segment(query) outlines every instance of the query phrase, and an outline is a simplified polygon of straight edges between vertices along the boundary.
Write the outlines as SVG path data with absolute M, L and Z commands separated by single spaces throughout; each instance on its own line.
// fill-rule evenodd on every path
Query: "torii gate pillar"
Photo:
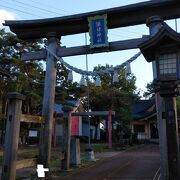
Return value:
M 39 163 L 43 164 L 46 167 L 48 167 L 50 160 L 51 146 L 53 119 L 54 107 L 55 91 L 56 77 L 57 69 L 56 64 L 56 60 L 52 54 L 48 53 L 47 52 L 46 69 L 45 82 L 44 91 L 43 104 L 42 115 L 44 118 L 44 124 L 42 124 L 40 139 L 39 154 Z M 51 32 L 47 34 L 48 44 L 48 49 L 52 52 L 56 54 L 56 51 L 59 46 L 59 38 L 58 38 L 56 33 L 52 32 Z

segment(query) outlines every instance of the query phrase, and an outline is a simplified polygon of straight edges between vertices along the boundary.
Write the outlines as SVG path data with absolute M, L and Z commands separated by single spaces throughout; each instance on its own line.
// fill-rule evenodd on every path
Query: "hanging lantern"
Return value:
M 130 73 L 131 75 L 131 68 L 130 63 L 126 63 L 126 71 L 125 72 L 127 77 Z
M 81 85 L 79 86 L 87 86 L 87 85 L 84 75 L 82 75 L 81 79 L 79 84 Z
M 113 83 L 118 82 L 119 82 L 119 78 L 118 73 L 117 71 L 114 71 L 113 78 Z
M 73 75 L 72 71 L 69 71 L 68 75 L 67 80 L 68 81 L 72 82 L 73 80 Z
M 101 80 L 99 76 L 96 77 L 95 86 L 97 87 L 101 87 Z

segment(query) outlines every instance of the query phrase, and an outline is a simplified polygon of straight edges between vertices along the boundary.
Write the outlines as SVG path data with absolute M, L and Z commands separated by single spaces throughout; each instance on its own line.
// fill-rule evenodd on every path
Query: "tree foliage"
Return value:
M 45 42 L 44 40 L 38 40 L 34 42 L 25 42 L 18 39 L 14 34 L 4 31 L 4 29 L 0 29 L 0 69 L 9 74 L 9 76 L 0 75 L 0 105 L 1 107 L 0 114 L 2 118 L 5 112 L 5 111 L 6 97 L 5 99 L 7 93 L 13 91 L 19 92 L 26 95 L 26 99 L 23 105 L 23 112 L 26 113 L 31 113 L 29 114 L 40 112 L 42 107 L 42 101 L 44 85 L 44 78 L 45 74 L 44 70 L 43 61 L 20 61 L 20 54 L 25 51 L 30 52 L 39 50 Z M 116 111 L 116 115 L 114 119 L 117 121 L 124 130 L 129 128 L 130 122 L 132 119 L 131 112 L 132 103 L 133 99 L 138 98 L 137 94 L 135 93 L 136 89 L 135 83 L 136 79 L 132 74 L 125 78 L 125 73 L 124 69 L 118 70 L 119 76 L 119 82 L 112 84 L 112 75 L 108 74 L 101 77 L 102 85 L 101 87 L 96 87 L 90 79 L 87 87 L 81 87 L 75 82 L 71 84 L 67 80 L 68 71 L 61 63 L 57 62 L 56 96 L 56 101 L 59 103 L 65 103 L 68 99 L 75 98 L 81 98 L 84 102 L 85 109 L 89 108 L 87 105 L 88 103 L 87 94 L 89 94 L 89 101 L 90 107 L 93 111 L 102 110 L 107 110 L 111 109 Z M 96 71 L 113 67 L 109 65 L 101 66 L 100 65 L 94 68 Z M 100 119 L 95 119 L 98 121 Z
M 33 42 L 22 41 L 15 35 L 11 33 L 7 32 L 2 28 L 0 31 L 0 69 L 9 74 L 9 76 L 0 75 L 0 100 L 1 102 L 8 92 L 13 91 L 19 92 L 26 95 L 26 100 L 24 104 L 24 111 L 27 113 L 33 113 L 35 109 L 38 111 L 40 109 L 36 107 L 41 105 L 42 101 L 44 85 L 45 69 L 43 61 L 21 61 L 20 58 L 21 53 L 25 51 L 27 52 L 31 52 L 40 50 L 43 45 L 48 43 L 46 40 L 37 40 Z M 57 66 L 56 89 L 56 98 L 58 102 L 64 102 L 71 97 L 80 97 L 83 93 L 83 88 L 77 87 L 78 85 L 76 82 L 72 84 L 67 81 L 68 70 L 59 62 L 57 62 Z
M 126 77 L 125 76 L 125 71 L 126 70 L 122 69 L 118 71 L 119 77 L 119 82 L 115 83 L 112 83 L 112 74 L 107 74 L 102 76 L 101 79 L 102 83 L 101 87 L 96 87 L 90 80 L 86 89 L 87 92 L 89 88 L 89 97 L 90 109 L 93 111 L 107 111 L 111 109 L 115 111 L 116 113 L 115 117 L 113 118 L 115 121 L 123 131 L 129 133 L 130 124 L 132 120 L 132 102 L 137 98 L 139 98 L 136 92 L 136 88 L 135 83 L 136 79 L 134 75 L 131 74 Z M 98 66 L 93 69 L 96 71 L 106 69 L 111 67 L 113 67 L 109 65 L 103 66 Z M 93 121 L 97 120 L 98 121 L 102 118 L 96 117 L 94 117 Z M 87 98 L 86 100 L 86 105 L 87 103 Z
M 41 47 L 43 42 L 42 40 L 38 40 L 34 42 L 24 42 L 17 38 L 17 36 L 9 32 L 5 32 L 5 29 L 0 29 L 0 73 L 1 71 L 0 78 L 0 119 L 3 119 L 6 115 L 6 107 L 7 101 L 6 96 L 8 92 L 18 92 L 23 94 L 26 96 L 26 100 L 23 103 L 22 109 L 23 113 L 27 113 L 31 114 L 36 113 L 39 111 L 42 101 L 43 85 L 44 78 L 43 67 L 43 63 L 39 61 L 24 61 L 20 60 L 20 56 L 22 52 L 35 51 L 39 50 Z M 24 130 L 30 125 L 26 124 L 21 124 L 21 128 L 20 135 L 24 134 Z M 2 122 L 4 121 L 0 121 L 2 129 Z
M 0 29 L 0 90 L 0 120 L 5 116 L 6 98 L 7 93 L 15 91 L 23 94 L 26 96 L 26 100 L 23 103 L 23 108 L 22 106 L 23 113 L 34 114 L 40 113 L 42 110 L 42 101 L 44 89 L 45 70 L 44 64 L 44 60 L 40 61 L 24 61 L 20 60 L 20 56 L 22 52 L 31 52 L 40 50 L 43 45 L 48 43 L 46 40 L 37 40 L 33 42 L 23 41 L 17 38 L 17 36 L 9 32 L 5 32 L 5 29 Z M 56 100 L 60 103 L 66 102 L 70 97 L 78 97 L 82 95 L 81 91 L 75 91 L 76 87 L 77 87 L 77 83 L 70 84 L 72 83 L 67 82 L 67 78 L 68 72 L 66 68 L 59 62 L 57 62 L 56 92 Z M 21 132 L 26 132 L 23 130 L 27 128 L 27 124 L 21 124 Z
M 24 51 L 36 51 L 40 49 L 42 41 L 41 40 L 34 42 L 25 42 L 18 39 L 14 34 L 7 32 L 5 32 L 4 29 L 0 30 L 0 50 L 1 48 L 0 57 L 0 68 L 9 73 L 9 77 L 1 75 L 0 80 L 1 85 L 0 90 L 0 100 L 3 101 L 6 96 L 7 93 L 10 92 L 14 91 L 19 92 L 25 95 L 26 95 L 26 100 L 25 102 L 26 106 L 24 110 L 30 113 L 33 109 L 32 107 L 36 108 L 36 107 L 40 102 L 42 98 L 41 97 L 40 89 L 42 89 L 42 84 L 41 86 L 39 82 L 43 80 L 43 64 L 37 61 L 30 61 L 26 62 L 20 60 L 20 54 Z
M 147 90 L 144 92 L 143 96 L 146 98 L 151 98 L 155 95 L 153 83 L 151 82 L 147 84 L 146 87 Z

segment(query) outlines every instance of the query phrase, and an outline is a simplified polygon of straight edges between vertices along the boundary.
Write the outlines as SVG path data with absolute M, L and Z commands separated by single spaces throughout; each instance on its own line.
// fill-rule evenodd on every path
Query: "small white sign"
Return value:
M 49 168 L 44 168 L 44 165 L 38 164 L 37 167 L 37 173 L 38 177 L 45 177 L 45 172 L 48 172 L 49 170 Z

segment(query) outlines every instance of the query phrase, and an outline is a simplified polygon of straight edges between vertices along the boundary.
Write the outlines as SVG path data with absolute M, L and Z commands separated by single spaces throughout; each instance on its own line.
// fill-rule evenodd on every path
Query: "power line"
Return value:
M 15 8 L 10 7 L 5 5 L 0 5 L 3 7 L 17 11 L 21 12 L 22 13 L 27 14 L 41 18 L 45 18 L 44 17 L 37 15 L 36 15 L 32 13 L 28 13 L 30 12 L 20 10 Z
M 58 13 L 54 11 L 49 10 L 39 7 L 29 4 L 25 3 L 15 0 L 14 1 L 20 4 L 22 4 L 29 7 L 29 6 L 39 10 L 47 12 L 52 14 L 63 15 L 63 14 Z
M 131 37 L 129 35 L 119 34 L 111 33 L 111 32 L 108 34 L 119 37 L 127 38 Z
M 124 30 L 126 29 L 114 29 L 114 31 L 118 32 L 123 31 L 128 32 L 132 34 L 135 34 L 142 35 L 142 33 L 135 31 L 137 32 L 133 31 L 129 30 L 131 29 L 126 30 L 128 29 Z
M 39 1 L 39 0 L 38 1 L 38 2 L 33 0 L 29 0 L 32 2 L 33 2 L 37 4 L 37 3 L 42 5 L 45 6 L 43 5 L 50 7 L 59 11 L 60 10 L 61 11 L 65 11 L 63 12 L 68 13 L 72 14 L 72 12 L 61 9 L 58 8 L 49 4 L 40 2 Z
M 137 25 L 124 27 L 121 29 L 125 29 L 126 28 L 127 29 L 128 27 L 128 31 L 135 32 L 136 33 L 140 31 L 141 33 L 143 28 L 143 30 L 149 30 L 148 29 L 144 24 L 142 25 Z M 145 31 L 143 31 L 143 32 L 144 32 Z

